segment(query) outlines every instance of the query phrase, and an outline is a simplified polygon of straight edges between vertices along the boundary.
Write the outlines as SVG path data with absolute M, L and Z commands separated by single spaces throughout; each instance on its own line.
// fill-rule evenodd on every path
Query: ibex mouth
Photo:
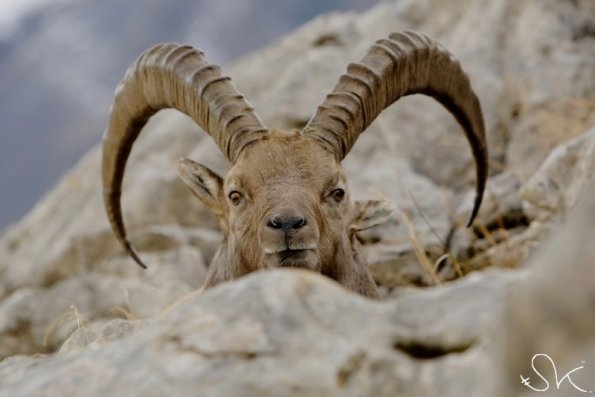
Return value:
M 293 252 L 313 250 L 317 249 L 317 243 L 299 244 L 293 244 L 283 244 L 280 246 L 264 247 L 264 254 L 279 254 L 285 252 Z
M 313 251 L 308 249 L 295 250 L 291 249 L 283 250 L 272 255 L 274 258 L 274 262 L 276 262 L 277 266 L 284 267 L 300 267 L 309 268 L 315 258 L 315 255 Z

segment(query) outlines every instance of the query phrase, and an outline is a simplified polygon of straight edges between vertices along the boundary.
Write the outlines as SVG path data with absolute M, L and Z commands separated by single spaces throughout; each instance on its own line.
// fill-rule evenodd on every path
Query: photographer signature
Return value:
M 534 355 L 531 361 L 531 365 L 533 370 L 541 379 L 545 383 L 545 387 L 541 388 L 536 388 L 530 384 L 530 377 L 525 378 L 522 374 L 520 375 L 521 383 L 525 386 L 533 390 L 533 391 L 542 392 L 546 391 L 550 388 L 550 384 L 546 378 L 535 368 L 535 363 L 536 359 L 541 357 L 546 359 L 550 362 L 554 372 L 556 387 L 559 390 L 562 383 L 566 380 L 579 392 L 592 394 L 592 391 L 588 391 L 576 385 L 571 378 L 572 374 L 584 368 L 585 361 L 581 361 L 582 365 L 573 369 L 566 373 L 563 377 L 559 379 L 558 376 L 557 368 L 554 362 L 551 357 L 544 353 L 540 353 Z

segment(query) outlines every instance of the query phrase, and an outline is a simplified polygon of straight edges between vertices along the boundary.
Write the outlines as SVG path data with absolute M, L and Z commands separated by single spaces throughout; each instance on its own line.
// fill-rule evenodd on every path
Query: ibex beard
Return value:
M 326 275 L 352 290 L 368 297 L 378 297 L 378 291 L 369 272 L 356 233 L 385 221 L 393 211 L 395 205 L 387 201 L 351 202 L 346 178 L 341 163 L 361 134 L 384 109 L 403 96 L 418 93 L 432 96 L 451 112 L 463 129 L 470 144 L 476 165 L 476 197 L 469 223 L 474 219 L 480 206 L 488 173 L 488 155 L 481 107 L 467 76 L 454 56 L 439 43 L 422 34 L 403 31 L 377 41 L 359 62 L 351 64 L 303 130 L 284 133 L 266 128 L 248 103 L 216 66 L 206 62 L 202 53 L 191 47 L 174 44 L 160 44 L 144 52 L 129 69 L 117 89 L 103 143 L 103 179 L 105 207 L 114 233 L 128 254 L 140 265 L 145 267 L 127 238 L 120 204 L 121 186 L 127 160 L 133 144 L 149 117 L 162 108 L 175 108 L 187 114 L 212 137 L 232 165 L 224 178 L 200 164 L 188 159 L 180 160 L 179 171 L 182 179 L 195 195 L 217 216 L 224 238 L 210 266 L 205 286 L 210 287 L 260 269 L 284 267 L 304 268 Z

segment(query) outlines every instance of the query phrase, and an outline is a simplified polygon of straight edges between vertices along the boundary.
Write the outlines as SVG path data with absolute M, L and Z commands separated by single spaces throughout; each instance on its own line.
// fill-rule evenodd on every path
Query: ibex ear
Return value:
M 350 227 L 350 232 L 356 232 L 368 229 L 372 227 L 380 224 L 388 220 L 388 219 L 396 209 L 396 205 L 393 201 L 387 200 L 368 200 L 364 201 L 354 201 L 353 218 Z
M 203 165 L 186 158 L 179 160 L 178 168 L 178 172 L 185 184 L 193 193 L 197 197 L 213 212 L 219 217 L 224 216 L 225 201 L 223 195 L 223 179 L 218 175 Z

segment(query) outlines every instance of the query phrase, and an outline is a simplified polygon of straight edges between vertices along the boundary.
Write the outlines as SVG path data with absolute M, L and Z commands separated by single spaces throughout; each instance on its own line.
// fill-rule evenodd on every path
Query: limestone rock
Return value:
M 368 300 L 346 291 L 330 280 L 310 272 L 295 270 L 279 270 L 253 274 L 236 281 L 225 284 L 194 297 L 132 333 L 120 324 L 112 325 L 128 336 L 112 341 L 98 339 L 92 343 L 93 348 L 60 353 L 34 362 L 10 359 L 0 364 L 1 396 L 72 393 L 93 396 L 117 394 L 138 395 L 164 395 L 196 393 L 207 396 L 342 395 L 371 395 L 384 396 L 422 394 L 427 396 L 490 395 L 484 392 L 498 387 L 493 378 L 485 377 L 494 362 L 483 353 L 507 292 L 518 280 L 518 276 L 509 272 L 489 272 L 446 286 L 414 293 L 399 300 L 382 303 Z
M 12 355 L 54 351 L 76 330 L 97 319 L 118 317 L 133 318 L 143 318 L 152 317 L 160 313 L 172 303 L 200 285 L 201 280 L 196 284 L 188 284 L 179 279 L 175 281 L 164 277 L 152 282 L 138 278 L 124 278 L 102 275 L 90 274 L 70 278 L 47 289 L 20 289 L 12 294 L 0 304 L 0 357 L 4 358 Z
M 591 179 L 595 172 L 595 127 L 572 140 L 555 148 L 537 171 L 525 184 L 522 195 L 526 202 L 526 210 L 535 218 L 546 220 L 556 214 L 561 214 L 565 213 L 574 206 L 587 181 Z
M 456 260 L 459 271 L 463 274 L 487 267 L 496 267 L 515 268 L 525 261 L 544 231 L 543 223 L 533 222 L 525 212 L 523 199 L 521 196 L 522 184 L 517 175 L 508 172 L 504 172 L 489 179 L 482 206 L 474 223 L 471 228 L 466 227 L 465 217 L 472 209 L 474 197 L 474 192 L 470 191 L 465 194 L 455 216 L 454 227 L 449 243 L 449 251 Z M 449 274 L 454 274 L 456 270 L 452 265 Z
M 443 254 L 452 225 L 448 210 L 452 202 L 452 194 L 449 190 L 436 186 L 431 180 L 414 172 L 406 161 L 393 160 L 394 168 L 379 167 L 383 154 L 377 152 L 372 155 L 370 161 L 358 164 L 347 161 L 345 165 L 348 171 L 353 170 L 354 177 L 350 181 L 356 197 L 366 198 L 375 197 L 392 199 L 396 204 L 398 209 L 386 223 L 360 233 L 359 237 L 364 244 L 371 270 L 376 281 L 381 285 L 391 287 L 410 284 L 419 285 L 433 285 L 432 277 L 420 264 L 416 249 L 422 250 L 432 263 Z M 372 187 L 382 185 L 384 190 L 380 192 Z
M 83 350 L 88 348 L 92 349 L 109 342 L 133 335 L 136 331 L 144 326 L 148 322 L 139 320 L 114 319 L 107 321 L 97 321 L 87 324 L 73 332 L 67 340 L 62 345 L 59 351 L 63 353 Z
M 503 353 L 503 365 L 507 372 L 511 392 L 528 391 L 519 381 L 519 375 L 532 376 L 535 387 L 544 389 L 545 385 L 531 368 L 532 357 L 536 354 L 548 354 L 554 361 L 558 369 L 560 379 L 571 369 L 584 365 L 584 369 L 571 375 L 572 382 L 588 392 L 595 391 L 595 382 L 592 375 L 595 358 L 595 318 L 593 314 L 593 303 L 595 299 L 595 247 L 592 230 L 595 217 L 595 180 L 591 179 L 582 195 L 566 220 L 555 227 L 549 237 L 529 260 L 527 267 L 533 272 L 510 296 L 507 304 L 506 315 L 503 320 L 507 325 L 502 338 L 509 347 Z M 580 392 L 565 381 L 560 388 L 561 395 L 570 396 Z M 553 377 L 549 377 L 551 393 L 557 388 Z M 545 365 L 542 361 L 538 367 L 546 375 Z
M 121 250 L 114 237 L 108 224 L 102 202 L 100 172 L 100 149 L 94 149 L 81 160 L 74 170 L 62 179 L 15 228 L 9 230 L 0 243 L 0 272 L 5 295 L 19 288 L 50 285 L 68 277 L 93 270 L 100 263 L 117 255 Z M 162 112 L 151 121 L 135 148 L 124 183 L 123 206 L 126 220 L 133 240 L 145 231 L 146 226 L 162 223 L 189 226 L 217 226 L 212 216 L 192 195 L 177 178 L 175 168 L 178 158 L 186 152 L 188 146 L 195 145 L 201 137 L 185 115 Z M 175 133 L 177 139 L 171 140 L 170 135 Z

